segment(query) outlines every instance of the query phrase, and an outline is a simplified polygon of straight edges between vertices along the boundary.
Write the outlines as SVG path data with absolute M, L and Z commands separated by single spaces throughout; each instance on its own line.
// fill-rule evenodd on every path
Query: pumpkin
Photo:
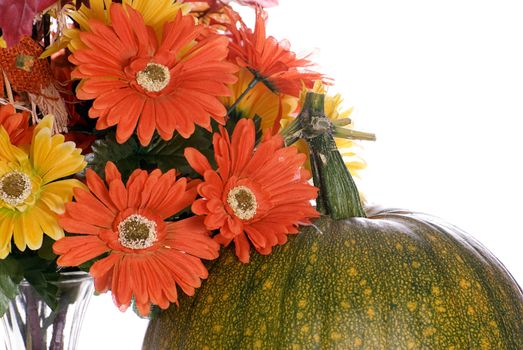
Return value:
M 209 265 L 209 277 L 193 297 L 181 296 L 179 305 L 162 312 L 151 320 L 143 344 L 144 349 L 447 349 L 498 349 L 523 350 L 523 292 L 502 264 L 482 245 L 455 227 L 431 216 L 395 209 L 362 209 L 356 189 L 338 153 L 333 147 L 332 130 L 322 130 L 323 100 L 321 95 L 309 94 L 299 119 L 312 151 L 311 160 L 315 183 L 321 188 L 317 206 L 324 214 L 313 226 L 302 227 L 299 234 L 268 256 L 253 254 L 250 264 L 242 264 L 236 258 L 232 249 L 226 249 L 219 259 Z

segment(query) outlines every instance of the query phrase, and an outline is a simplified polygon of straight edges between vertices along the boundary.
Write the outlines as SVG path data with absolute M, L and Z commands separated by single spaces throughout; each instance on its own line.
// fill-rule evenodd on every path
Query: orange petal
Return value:
M 155 128 L 156 124 L 155 117 L 155 105 L 153 101 L 148 98 L 145 102 L 141 116 L 138 122 L 138 127 L 137 132 L 139 140 L 141 145 L 148 145 L 150 142 L 154 133 Z
M 250 252 L 250 246 L 248 241 L 244 233 L 241 233 L 234 238 L 235 250 L 235 252 L 237 256 L 242 263 L 248 263 L 250 259 L 249 250 Z
M 110 249 L 98 237 L 90 236 L 76 236 L 72 237 L 64 237 L 53 244 L 53 251 L 60 256 L 57 261 L 57 264 L 61 266 L 77 266 L 83 263 L 101 255 Z
M 191 147 L 187 147 L 184 152 L 184 155 L 188 162 L 191 167 L 198 173 L 203 176 L 206 170 L 213 170 L 207 158 L 200 152 L 196 149 Z

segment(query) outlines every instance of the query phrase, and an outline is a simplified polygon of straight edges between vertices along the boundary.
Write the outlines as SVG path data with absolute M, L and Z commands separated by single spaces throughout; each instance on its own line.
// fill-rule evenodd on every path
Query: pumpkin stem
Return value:
M 338 150 L 333 137 L 336 129 L 330 120 L 324 115 L 324 94 L 308 92 L 302 110 L 294 122 L 298 125 L 290 125 L 290 143 L 297 134 L 297 130 L 301 129 L 300 136 L 305 139 L 309 146 L 314 185 L 319 188 L 317 203 L 317 209 L 323 214 L 330 215 L 333 219 L 338 220 L 354 217 L 367 217 L 361 203 L 358 190 Z

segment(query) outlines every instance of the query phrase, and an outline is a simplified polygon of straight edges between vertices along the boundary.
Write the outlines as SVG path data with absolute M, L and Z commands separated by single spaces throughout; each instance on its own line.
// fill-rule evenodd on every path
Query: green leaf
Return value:
M 227 122 L 225 127 L 231 137 L 238 121 L 244 118 L 248 118 L 248 116 L 239 111 L 236 110 L 231 113 L 230 118 Z M 252 118 L 254 122 L 255 126 L 255 135 L 256 143 L 260 142 L 263 136 L 263 131 L 261 127 L 261 123 L 262 119 L 259 115 L 255 114 L 253 118 Z M 217 124 L 214 125 L 216 126 L 214 129 L 217 133 L 218 129 Z
M 7 259 L 0 260 L 0 317 L 2 317 L 5 313 L 11 300 L 15 298 L 18 293 L 18 285 L 23 278 L 17 261 L 12 259 L 8 257 Z
M 39 257 L 45 260 L 51 261 L 56 260 L 57 256 L 53 251 L 53 245 L 56 241 L 45 235 L 44 236 L 43 242 L 41 247 L 37 252 Z
M 58 288 L 56 287 L 56 283 L 59 279 L 59 275 L 55 261 L 49 261 L 37 256 L 25 256 L 21 255 L 17 260 L 23 272 L 23 276 L 31 285 L 50 308 L 54 310 L 57 306 L 58 292 Z
M 261 124 L 262 120 L 260 116 L 256 114 L 253 118 L 254 123 L 255 125 L 255 129 L 256 133 L 255 134 L 255 138 L 257 143 L 260 142 L 263 136 L 263 131 L 261 127 Z
M 114 133 L 109 133 L 105 138 L 95 141 L 92 146 L 93 152 L 88 158 L 90 168 L 91 168 L 101 176 L 104 177 L 105 171 L 105 166 L 108 161 L 112 161 L 118 168 L 124 179 L 127 179 L 133 170 L 139 168 L 140 163 L 138 158 L 136 156 L 139 150 L 139 146 L 135 138 L 131 138 L 125 144 L 119 144 L 116 140 Z
M 104 175 L 104 169 L 107 162 L 112 161 L 118 168 L 122 175 L 124 182 L 135 169 L 152 170 L 158 168 L 163 172 L 173 169 L 184 176 L 197 177 L 197 175 L 189 165 L 184 156 L 184 150 L 188 147 L 194 147 L 201 151 L 204 155 L 208 156 L 212 154 L 211 147 L 212 134 L 197 126 L 191 138 L 185 139 L 176 133 L 171 140 L 165 141 L 156 134 L 150 145 L 142 148 L 135 135 L 124 144 L 120 144 L 116 141 L 114 133 L 106 135 L 105 139 L 96 141 L 92 147 L 94 152 L 90 157 L 89 163 L 92 169 L 102 176 Z

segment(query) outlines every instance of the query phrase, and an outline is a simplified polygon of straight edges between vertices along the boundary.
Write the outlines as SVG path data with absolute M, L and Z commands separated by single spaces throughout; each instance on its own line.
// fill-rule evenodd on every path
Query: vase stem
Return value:
M 63 345 L 64 331 L 69 302 L 68 298 L 62 298 L 59 304 L 53 323 L 53 333 L 50 345 L 48 350 L 63 350 L 64 344 Z
M 6 343 L 8 350 L 75 350 L 77 346 L 79 333 L 88 302 L 93 292 L 92 280 L 87 273 L 79 272 L 62 273 L 60 279 L 55 284 L 58 291 L 57 307 L 53 310 L 50 308 L 32 286 L 25 280 L 20 283 L 19 292 L 15 299 L 11 302 L 7 311 L 3 318 L 4 329 L 7 336 Z
M 29 286 L 22 286 L 27 299 L 26 320 L 26 326 L 29 330 L 27 333 L 26 345 L 26 349 L 37 350 L 43 350 L 43 337 L 42 330 L 40 325 L 38 301 L 38 297 L 35 290 Z

